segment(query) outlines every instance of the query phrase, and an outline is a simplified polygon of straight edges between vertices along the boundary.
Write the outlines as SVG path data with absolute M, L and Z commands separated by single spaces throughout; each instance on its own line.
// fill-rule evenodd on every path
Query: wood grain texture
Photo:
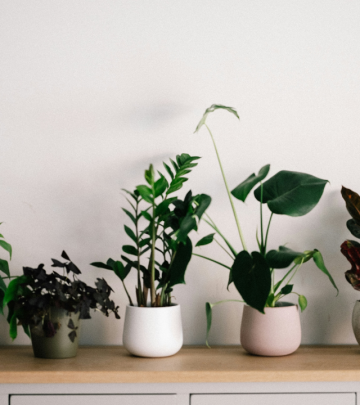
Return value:
M 211 349 L 201 346 L 184 347 L 176 356 L 154 359 L 136 357 L 129 355 L 123 347 L 117 346 L 96 347 L 80 347 L 76 358 L 52 360 L 34 358 L 31 347 L 27 346 L 0 347 L 0 383 L 141 383 L 240 382 L 280 382 L 327 381 L 360 381 L 360 346 L 304 346 L 292 355 L 281 357 L 260 357 L 249 355 L 239 346 L 214 347 Z

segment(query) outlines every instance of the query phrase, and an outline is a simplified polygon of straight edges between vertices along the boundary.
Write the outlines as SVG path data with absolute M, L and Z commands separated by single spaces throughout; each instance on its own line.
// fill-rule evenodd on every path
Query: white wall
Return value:
M 210 139 L 205 130 L 194 136 L 194 130 L 205 109 L 214 102 L 236 107 L 241 117 L 240 123 L 228 113 L 216 112 L 208 121 L 216 138 L 230 185 L 234 187 L 264 164 L 272 163 L 272 174 L 282 169 L 308 172 L 331 182 L 318 206 L 308 216 L 300 218 L 275 217 L 271 232 L 270 248 L 286 243 L 294 249 L 320 249 L 340 289 L 338 298 L 326 277 L 309 262 L 298 274 L 295 285 L 297 291 L 307 296 L 309 304 L 302 316 L 303 343 L 355 343 L 351 328 L 351 310 L 359 295 L 344 279 L 344 273 L 350 266 L 339 251 L 340 244 L 350 235 L 345 226 L 348 215 L 340 194 L 341 184 L 360 192 L 359 162 L 360 52 L 360 3 L 356 1 L 307 0 L 299 1 L 214 0 L 176 1 L 13 0 L 0 2 L 0 208 L 1 232 L 13 246 L 12 274 L 21 274 L 22 266 L 36 266 L 42 261 L 50 271 L 51 256 L 58 258 L 63 248 L 83 271 L 84 280 L 91 283 L 97 277 L 105 277 L 115 289 L 114 299 L 121 307 L 122 320 L 107 319 L 97 314 L 83 325 L 82 344 L 120 344 L 126 299 L 118 279 L 110 273 L 92 268 L 90 262 L 119 257 L 122 245 L 127 241 L 123 229 L 126 218 L 120 208 L 126 204 L 120 188 L 131 188 L 143 182 L 143 170 L 152 162 L 160 169 L 162 161 L 183 152 L 203 156 L 187 185 L 196 193 L 209 193 L 213 198 L 210 214 L 239 249 L 240 244 Z M 203 344 L 205 335 L 204 303 L 239 297 L 235 290 L 226 291 L 227 270 L 194 257 L 187 273 L 187 286 L 176 286 L 175 295 L 182 308 L 186 344 Z M 228 303 L 214 309 L 214 325 L 210 340 L 214 344 L 238 344 L 242 304 Z M 252 195 L 245 204 L 236 202 L 249 248 L 256 249 L 255 233 L 258 222 L 258 207 Z M 228 260 L 214 245 L 198 251 L 218 259 Z M 10 343 L 4 318 L 0 322 L 0 344 Z M 210 232 L 205 223 L 194 240 Z M 29 343 L 22 332 L 15 344 Z M 132 279 L 129 275 L 128 286 L 132 291 Z

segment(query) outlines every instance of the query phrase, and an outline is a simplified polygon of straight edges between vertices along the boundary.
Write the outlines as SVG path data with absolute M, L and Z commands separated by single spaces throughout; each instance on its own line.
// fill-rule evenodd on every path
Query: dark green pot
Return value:
M 34 355 L 34 356 L 39 358 L 58 359 L 75 357 L 77 353 L 80 330 L 80 325 L 79 314 L 69 313 L 66 310 L 53 307 L 50 310 L 50 314 L 49 319 L 55 327 L 56 332 L 53 337 L 46 337 L 42 329 L 43 328 L 31 328 L 31 337 Z M 67 326 L 71 317 L 74 324 L 76 335 L 73 343 L 68 335 L 73 331 Z

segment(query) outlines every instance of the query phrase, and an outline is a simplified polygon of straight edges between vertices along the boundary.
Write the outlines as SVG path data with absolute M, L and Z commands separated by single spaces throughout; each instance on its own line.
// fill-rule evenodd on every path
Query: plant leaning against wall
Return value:
M 90 309 L 98 310 L 108 317 L 112 311 L 119 320 L 118 307 L 109 299 L 112 290 L 105 280 L 98 278 L 95 283 L 96 289 L 79 280 L 78 276 L 81 272 L 76 265 L 72 262 L 64 250 L 61 256 L 65 261 L 64 263 L 52 258 L 52 267 L 63 269 L 63 276 L 54 271 L 50 274 L 46 273 L 44 265 L 40 264 L 37 268 L 24 267 L 22 276 L 17 277 L 11 281 L 5 294 L 4 302 L 9 308 L 8 321 L 10 325 L 10 337 L 14 340 L 17 336 L 17 325 L 21 325 L 27 335 L 31 338 L 35 356 L 49 358 L 75 357 L 78 345 L 78 331 L 80 327 L 79 320 L 91 318 Z M 72 280 L 68 277 L 72 274 Z
M 129 301 L 129 305 L 126 310 L 124 333 L 124 344 L 130 352 L 136 355 L 148 357 L 161 357 L 173 354 L 179 350 L 182 344 L 182 331 L 181 326 L 166 327 L 156 326 L 156 322 L 164 322 L 165 313 L 176 313 L 175 317 L 181 322 L 180 307 L 172 303 L 172 292 L 175 285 L 185 283 L 185 273 L 192 255 L 192 243 L 189 237 L 190 232 L 198 229 L 198 224 L 212 199 L 206 194 L 193 195 L 189 190 L 183 200 L 173 195 L 180 190 L 192 169 L 197 166 L 196 160 L 201 159 L 184 153 L 176 156 L 176 161 L 170 159 L 172 169 L 169 164 L 163 163 L 168 179 L 159 170 L 157 177 L 152 164 L 145 172 L 145 179 L 147 184 L 136 186 L 134 191 L 123 190 L 129 195 L 128 202 L 131 209 L 123 208 L 131 223 L 132 227 L 125 225 L 124 229 L 132 244 L 127 244 L 122 247 L 124 253 L 121 257 L 122 261 L 109 258 L 106 263 L 98 262 L 90 263 L 94 266 L 111 270 L 120 278 Z M 125 286 L 125 280 L 132 268 L 136 271 L 137 284 L 135 288 L 135 301 Z M 131 318 L 135 313 L 148 318 L 141 321 L 142 332 L 138 329 L 132 333 Z M 151 350 L 145 349 L 146 344 L 150 345 L 149 335 L 154 337 L 155 342 Z M 178 333 L 176 338 L 169 338 L 167 332 L 172 333 L 171 328 Z M 162 321 L 155 321 L 151 316 L 161 316 Z M 162 311 L 149 311 L 149 307 L 154 308 L 162 308 Z M 168 347 L 170 339 L 174 343 L 172 347 Z M 133 333 L 139 338 L 138 346 Z
M 352 286 L 355 290 L 360 291 L 360 243 L 353 240 L 346 240 L 341 245 L 341 252 L 351 264 L 351 269 L 345 272 L 346 279 Z M 352 218 L 347 221 L 346 225 L 351 234 L 360 240 L 360 196 L 355 192 L 342 186 L 341 195 L 345 201 L 347 210 Z M 352 325 L 355 337 L 358 343 L 360 344 L 360 301 L 356 300 L 352 316 Z
M 5 276 L 1 275 L 0 278 L 0 312 L 3 316 L 5 314 L 3 313 L 4 307 L 3 301 L 7 288 L 5 281 L 15 277 L 10 277 L 10 272 L 8 260 L 0 258 L 0 271 L 5 274 Z M 0 236 L 0 247 L 4 250 L 9 254 L 9 258 L 11 261 L 12 253 L 12 247 L 9 243 L 5 241 L 4 237 L 1 233 Z M 1 222 L 0 225 L 2 224 Z
M 333 286 L 337 289 L 335 282 L 325 266 L 323 258 L 319 250 L 315 249 L 302 252 L 294 251 L 287 247 L 281 246 L 276 250 L 268 250 L 268 240 L 270 225 L 274 214 L 296 217 L 302 216 L 310 212 L 318 203 L 323 193 L 327 181 L 304 173 L 289 171 L 280 171 L 263 183 L 270 170 L 270 165 L 263 166 L 257 175 L 252 174 L 230 192 L 213 135 L 206 123 L 207 116 L 218 108 L 227 111 L 239 118 L 238 114 L 235 109 L 221 105 L 211 105 L 205 112 L 195 131 L 198 132 L 203 126 L 207 128 L 213 143 L 241 242 L 242 249 L 239 253 L 221 232 L 212 219 L 207 215 L 206 222 L 216 232 L 205 237 L 198 242 L 197 246 L 209 244 L 215 239 L 215 233 L 224 241 L 225 245 L 221 245 L 231 258 L 232 263 L 227 265 L 201 255 L 196 255 L 219 264 L 229 269 L 228 287 L 233 283 L 240 294 L 244 302 L 264 315 L 266 309 L 281 306 L 279 302 L 282 298 L 292 293 L 298 295 L 298 302 L 302 311 L 307 307 L 307 301 L 304 296 L 293 291 L 293 285 L 292 280 L 303 264 L 312 259 L 316 265 L 329 279 Z M 256 231 L 256 238 L 259 250 L 250 253 L 247 248 L 235 207 L 233 197 L 244 202 L 253 188 L 260 183 L 254 192 L 255 198 L 260 204 L 260 236 Z M 212 303 L 206 303 L 207 327 L 206 344 L 211 326 L 213 306 L 229 300 Z M 271 213 L 265 232 L 264 225 L 263 207 L 266 203 Z M 275 281 L 275 270 L 288 268 L 291 264 L 291 267 L 279 281 Z

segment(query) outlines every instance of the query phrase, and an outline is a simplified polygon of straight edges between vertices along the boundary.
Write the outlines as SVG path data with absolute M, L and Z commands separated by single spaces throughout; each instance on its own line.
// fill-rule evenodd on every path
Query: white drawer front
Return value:
M 176 395 L 122 395 L 117 395 L 10 395 L 10 405 L 176 405 Z
M 295 393 L 291 394 L 225 394 L 191 395 L 191 405 L 356 405 L 356 398 L 355 393 L 316 393 L 302 394 Z

